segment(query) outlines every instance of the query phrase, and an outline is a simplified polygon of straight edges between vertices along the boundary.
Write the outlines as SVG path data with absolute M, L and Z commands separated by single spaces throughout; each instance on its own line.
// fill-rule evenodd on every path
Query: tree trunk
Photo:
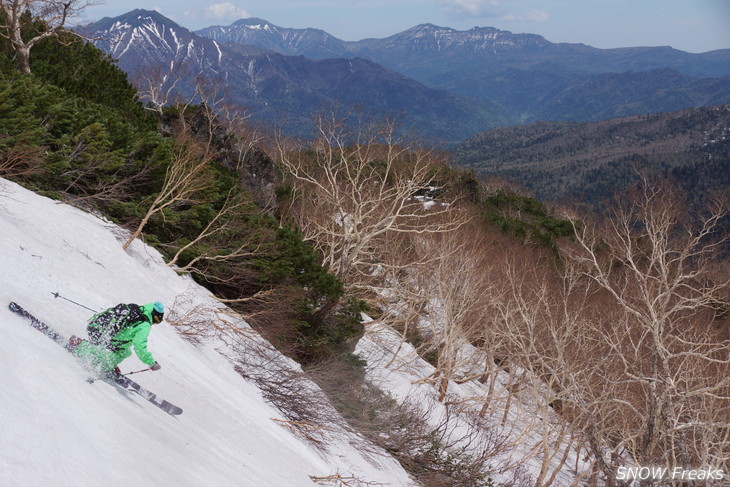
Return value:
M 16 58 L 18 66 L 21 72 L 25 75 L 31 74 L 30 61 L 30 50 L 27 46 L 16 47 Z

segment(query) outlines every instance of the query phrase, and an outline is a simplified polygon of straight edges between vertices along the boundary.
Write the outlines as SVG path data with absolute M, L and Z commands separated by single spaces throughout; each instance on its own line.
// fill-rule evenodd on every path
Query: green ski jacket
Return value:
M 96 345 L 84 340 L 77 348 L 75 353 L 81 359 L 87 362 L 92 366 L 103 371 L 109 371 L 113 369 L 121 362 L 130 356 L 132 346 L 140 361 L 151 366 L 156 362 L 153 356 L 147 349 L 148 336 L 151 331 L 153 302 L 139 307 L 143 319 L 128 324 L 111 338 L 108 346 Z

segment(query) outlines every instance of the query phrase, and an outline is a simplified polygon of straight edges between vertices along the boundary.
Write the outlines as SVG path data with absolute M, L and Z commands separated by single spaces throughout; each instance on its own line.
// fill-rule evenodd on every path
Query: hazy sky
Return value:
M 259 17 L 281 27 L 313 27 L 322 29 L 343 40 L 357 40 L 369 37 L 388 37 L 423 22 L 465 30 L 475 26 L 489 26 L 518 33 L 533 33 L 542 35 L 551 42 L 581 42 L 595 47 L 606 48 L 633 46 L 669 46 L 691 52 L 703 52 L 716 49 L 730 48 L 730 0 L 268 0 L 262 1 L 234 0 L 107 0 L 103 4 L 87 9 L 87 21 L 117 16 L 135 8 L 154 9 L 185 27 L 194 30 L 213 25 L 228 25 L 240 18 Z

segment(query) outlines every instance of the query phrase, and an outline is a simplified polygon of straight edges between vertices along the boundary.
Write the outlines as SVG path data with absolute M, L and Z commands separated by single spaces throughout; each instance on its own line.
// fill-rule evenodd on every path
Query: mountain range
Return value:
M 669 111 L 730 101 L 730 49 L 694 54 L 665 47 L 645 47 L 614 49 L 598 49 L 582 44 L 552 43 L 541 36 L 532 34 L 516 34 L 490 27 L 477 27 L 464 31 L 424 23 L 387 38 L 347 42 L 315 29 L 289 29 L 276 26 L 262 19 L 242 19 L 229 26 L 216 26 L 196 31 L 202 35 L 222 41 L 233 41 L 261 47 L 289 55 L 302 55 L 315 59 L 330 57 L 364 57 L 415 79 L 431 87 L 501 105 L 508 110 L 514 123 L 541 120 L 592 121 L 644 113 Z M 594 107 L 595 97 L 607 102 Z M 597 84 L 600 89 L 588 89 Z
M 489 27 L 476 27 L 465 32 L 424 23 L 387 38 L 344 41 L 318 29 L 293 29 L 276 26 L 262 19 L 242 19 L 228 26 L 212 26 L 193 33 L 154 11 L 136 10 L 115 18 L 105 18 L 80 30 L 114 58 L 133 78 L 155 66 L 169 70 L 184 64 L 193 72 L 226 82 L 230 102 L 247 107 L 259 119 L 280 123 L 284 121 L 290 132 L 306 136 L 312 112 L 334 104 L 346 108 L 358 106 L 371 115 L 398 114 L 406 129 L 434 141 L 455 142 L 491 128 L 542 120 L 565 121 L 592 121 L 730 102 L 730 49 L 692 55 L 669 47 L 600 49 L 580 44 L 553 43 L 536 34 L 516 34 Z M 190 90 L 190 85 L 180 84 L 181 91 Z
M 190 31 L 154 11 L 136 10 L 112 19 L 107 18 L 78 30 L 94 40 L 97 46 L 118 60 L 118 64 L 138 85 L 149 72 L 161 69 L 160 83 L 173 83 L 170 72 L 187 73 L 177 89 L 186 97 L 193 89 L 193 78 L 201 74 L 211 80 L 220 80 L 225 86 L 227 103 L 245 107 L 259 120 L 284 125 L 285 131 L 298 135 L 309 135 L 312 113 L 332 107 L 348 110 L 354 107 L 362 110 L 371 116 L 393 115 L 399 118 L 405 130 L 443 141 L 456 141 L 487 128 L 511 123 L 507 110 L 489 102 L 470 99 L 430 87 L 369 60 L 358 58 L 310 59 L 300 55 L 290 56 L 253 46 L 205 37 Z

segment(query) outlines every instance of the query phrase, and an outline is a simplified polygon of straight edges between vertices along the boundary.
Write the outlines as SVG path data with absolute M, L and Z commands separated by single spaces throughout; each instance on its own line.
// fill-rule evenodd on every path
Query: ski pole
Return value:
M 57 298 L 61 297 L 60 298 L 70 302 L 91 311 L 95 313 L 97 313 L 98 312 L 82 304 L 76 302 L 70 299 L 60 295 L 58 292 L 52 293 L 56 299 Z
M 121 375 L 126 376 L 143 372 L 151 370 L 151 368 L 145 368 L 147 369 L 137 370 L 139 371 L 130 372 L 125 374 L 121 374 Z

